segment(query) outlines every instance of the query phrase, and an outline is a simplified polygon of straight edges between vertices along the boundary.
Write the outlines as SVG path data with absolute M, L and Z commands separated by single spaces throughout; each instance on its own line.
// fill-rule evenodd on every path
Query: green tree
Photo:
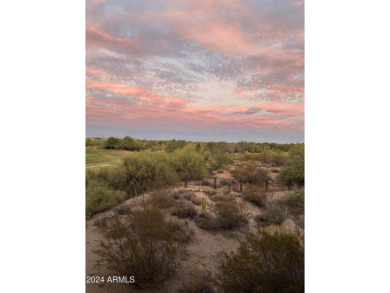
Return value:
M 129 136 L 126 136 L 122 139 L 121 144 L 121 148 L 125 150 L 136 151 L 140 150 L 140 146 L 135 139 L 134 139 Z
M 184 148 L 187 144 L 188 143 L 184 140 L 177 140 L 177 142 L 174 138 L 172 141 L 167 142 L 165 149 L 166 152 L 170 153 L 175 151 L 176 150 Z
M 121 146 L 121 140 L 118 138 L 112 137 L 110 137 L 103 143 L 102 148 L 105 149 L 119 149 Z
M 305 181 L 304 180 L 305 167 L 304 158 L 304 144 L 299 144 L 297 145 L 296 145 L 290 149 L 289 154 L 287 161 L 286 166 L 282 168 L 280 173 L 279 178 L 283 180 L 291 180 L 301 182 Z

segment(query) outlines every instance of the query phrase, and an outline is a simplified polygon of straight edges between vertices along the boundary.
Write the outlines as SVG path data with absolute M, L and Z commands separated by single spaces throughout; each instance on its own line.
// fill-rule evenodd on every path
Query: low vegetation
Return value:
M 232 171 L 233 176 L 240 182 L 245 183 L 259 184 L 265 180 L 269 180 L 270 178 L 269 172 L 261 167 L 261 163 L 256 162 L 252 161 L 249 161 L 244 163 L 237 166 L 235 170 Z
M 287 217 L 287 208 L 282 205 L 279 203 L 271 203 L 273 204 L 268 204 L 267 207 L 263 213 L 255 217 L 255 219 L 261 226 L 276 225 L 281 225 L 283 222 Z
M 111 272 L 123 276 L 134 276 L 135 282 L 131 285 L 137 288 L 150 288 L 162 286 L 165 281 L 173 276 L 178 268 L 180 263 L 180 258 L 186 255 L 185 244 L 188 237 L 178 238 L 177 233 L 183 230 L 177 228 L 177 224 L 173 224 L 164 220 L 163 215 L 159 209 L 155 208 L 145 208 L 144 210 L 136 211 L 127 214 L 125 218 L 116 216 L 113 222 L 105 225 L 101 228 L 106 240 L 100 242 L 99 248 L 94 252 L 99 256 L 99 260 L 97 264 L 98 268 L 103 267 L 107 269 Z
M 197 214 L 197 210 L 195 209 L 193 204 L 187 201 L 177 201 L 175 206 L 171 212 L 171 214 L 180 218 L 194 218 Z
M 263 190 L 257 185 L 253 185 L 249 184 L 245 186 L 245 188 L 242 193 L 242 197 L 246 200 L 260 207 L 266 207 L 268 199 L 267 194 L 264 190 Z
M 304 159 L 304 144 L 300 144 L 293 147 L 289 152 L 288 158 L 285 165 L 281 170 L 279 175 L 279 179 L 287 181 L 292 181 L 301 185 L 303 185 L 304 179 L 304 166 L 305 168 Z
M 297 229 L 295 233 L 269 233 L 260 229 L 257 233 L 248 235 L 245 241 L 241 243 L 237 251 L 229 253 L 223 252 L 219 255 L 219 261 L 220 273 L 218 276 L 219 285 L 226 293 L 247 292 L 284 292 L 299 293 L 304 292 L 304 257 L 303 236 Z
M 96 213 L 104 211 L 121 202 L 125 199 L 126 195 L 125 192 L 112 189 L 107 183 L 94 180 L 88 182 L 86 189 L 86 213 L 87 219 Z
M 226 229 L 234 229 L 248 223 L 248 217 L 249 215 L 246 210 L 244 203 L 237 198 L 237 196 L 231 193 L 226 195 L 222 201 L 216 202 L 214 206 L 210 207 L 210 209 L 216 216 L 221 228 Z
M 163 210 L 168 209 L 174 206 L 175 202 L 172 193 L 166 189 L 160 189 L 151 193 L 147 202 L 150 206 L 158 208 Z
M 225 186 L 218 189 L 218 196 L 214 196 L 214 200 L 216 200 L 216 202 L 207 206 L 207 211 L 203 212 L 196 220 L 196 223 L 199 228 L 206 230 L 216 230 L 220 229 L 229 230 L 238 228 L 248 223 L 248 219 L 249 215 L 246 208 L 245 203 L 238 199 L 232 190 L 228 187 Z
M 296 187 L 289 196 L 288 196 L 283 200 L 284 206 L 285 204 L 288 208 L 289 213 L 295 216 L 304 214 L 304 188 L 302 187 Z
M 211 269 L 200 260 L 193 263 L 194 271 L 186 272 L 190 276 L 177 292 L 270 292 L 304 292 L 304 259 L 303 236 L 293 221 L 304 228 L 304 145 L 243 142 L 234 143 L 218 142 L 193 142 L 181 140 L 142 140 L 129 137 L 119 138 L 111 137 L 107 139 L 99 138 L 86 138 L 87 153 L 86 188 L 86 218 L 116 206 L 111 214 L 95 216 L 93 227 L 99 229 L 104 237 L 95 251 L 98 257 L 97 268 L 114 275 L 135 276 L 135 283 L 129 285 L 137 289 L 160 288 L 176 275 L 182 261 L 199 241 L 195 237 L 219 234 L 227 239 L 225 243 L 218 242 L 226 251 L 217 256 L 218 271 L 212 265 L 213 275 L 201 268 Z M 279 181 L 267 189 L 271 176 L 288 183 L 292 188 L 282 199 L 274 200 L 269 198 L 269 191 L 288 190 Z M 253 219 L 258 223 L 259 230 L 251 234 L 246 234 L 256 229 L 254 225 L 248 225 L 250 218 L 248 207 L 261 213 Z M 238 249 L 232 251 L 226 247 L 237 248 L 228 241 L 240 241 Z M 123 201 L 145 193 L 145 197 L 128 201 L 120 205 Z M 218 189 L 214 189 L 214 182 L 210 175 L 217 177 Z M 288 232 L 282 229 L 289 224 L 294 227 Z M 217 250 L 212 249 L 206 253 L 212 254 Z M 199 231 L 195 226 L 210 232 Z

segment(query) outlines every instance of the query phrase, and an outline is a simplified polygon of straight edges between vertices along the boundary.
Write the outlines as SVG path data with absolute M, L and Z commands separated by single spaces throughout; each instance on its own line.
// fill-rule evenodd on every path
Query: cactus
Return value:
M 206 209 L 206 200 L 204 196 L 203 195 L 201 204 L 202 210 L 204 210 Z

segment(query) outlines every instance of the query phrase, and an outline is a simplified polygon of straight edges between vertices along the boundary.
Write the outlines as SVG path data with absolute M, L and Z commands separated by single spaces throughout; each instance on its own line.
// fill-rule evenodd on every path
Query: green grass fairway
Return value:
M 130 151 L 117 150 L 91 149 L 86 149 L 86 168 L 112 167 L 116 167 L 122 164 L 122 159 L 131 153 Z

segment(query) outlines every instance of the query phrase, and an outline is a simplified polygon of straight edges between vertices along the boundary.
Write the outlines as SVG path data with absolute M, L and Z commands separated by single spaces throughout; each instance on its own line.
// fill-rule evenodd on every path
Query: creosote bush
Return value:
M 128 196 L 130 195 L 128 192 L 128 179 L 126 175 L 125 167 L 120 167 L 116 168 L 100 168 L 96 170 L 86 169 L 86 181 L 87 189 L 90 181 L 97 181 L 102 184 L 106 184 L 110 189 L 126 192 Z
M 299 293 L 304 292 L 304 259 L 303 234 L 298 230 L 293 233 L 269 233 L 264 230 L 259 230 L 257 233 L 248 235 L 245 241 L 241 243 L 237 251 L 229 253 L 224 252 L 220 253 L 218 261 L 220 269 L 220 273 L 217 278 L 221 287 L 226 293 L 247 292 L 284 292 Z
M 143 210 L 133 211 L 124 216 L 116 216 L 113 221 L 108 223 L 101 228 L 105 237 L 105 241 L 101 241 L 99 247 L 95 252 L 99 257 L 97 264 L 98 269 L 103 267 L 107 269 L 113 274 L 117 274 L 121 276 L 135 276 L 135 283 L 129 284 L 138 288 L 145 288 L 160 287 L 166 280 L 174 275 L 179 265 L 179 259 L 186 255 L 185 245 L 186 237 L 182 242 L 177 236 L 178 230 L 176 225 L 165 221 L 163 215 L 158 208 L 145 208 Z
M 245 183 L 249 183 L 256 184 L 270 179 L 269 172 L 261 167 L 261 164 L 253 161 L 249 161 L 237 166 L 235 170 L 232 171 L 233 176 L 240 182 Z
M 288 210 L 290 214 L 295 215 L 295 216 L 304 214 L 304 188 L 302 187 L 295 187 L 291 194 L 282 201 L 282 203 L 288 207 Z
M 279 203 L 271 203 L 273 204 L 268 204 L 266 209 L 262 214 L 255 217 L 255 221 L 259 223 L 262 226 L 274 225 L 278 225 L 282 224 L 285 219 L 286 221 L 287 215 L 287 211 L 286 207 L 285 207 Z
M 168 223 L 171 227 L 173 233 L 172 235 L 174 240 L 175 240 L 181 243 L 187 243 L 191 241 L 192 241 L 194 235 L 194 231 L 188 227 L 188 223 L 187 225 L 184 225 L 180 222 L 176 221 L 172 221 Z
M 249 184 L 245 186 L 245 188 L 242 193 L 242 197 L 246 200 L 260 207 L 266 207 L 267 201 L 267 193 L 260 189 L 259 186 Z
M 171 214 L 180 218 L 194 218 L 197 214 L 197 212 L 192 203 L 191 203 L 187 201 L 178 201 L 175 203 L 175 207 L 172 209 Z
M 217 202 L 209 208 L 216 216 L 221 228 L 229 230 L 237 228 L 242 226 L 248 223 L 248 218 L 249 214 L 247 213 L 246 208 L 244 202 L 241 201 L 232 193 L 224 195 L 223 200 Z
M 203 200 L 197 197 L 195 197 L 191 199 L 191 202 L 195 205 L 199 206 L 202 205 Z
M 161 189 L 155 191 L 150 194 L 150 197 L 147 203 L 148 204 L 154 207 L 156 207 L 160 209 L 168 209 L 174 206 L 175 202 L 173 198 L 173 196 L 171 192 L 165 189 Z
M 209 231 L 216 231 L 220 229 L 221 229 L 221 224 L 216 217 L 212 216 L 210 213 L 202 211 L 195 219 L 195 224 L 201 229 Z
M 215 201 L 215 203 L 211 203 L 207 205 L 207 211 L 203 211 L 195 220 L 195 222 L 199 228 L 206 230 L 214 231 L 219 229 L 223 229 L 228 230 L 237 228 L 242 226 L 248 223 L 249 212 L 248 214 L 244 202 L 239 200 L 236 195 L 232 191 L 232 189 L 226 186 L 224 186 L 218 189 L 218 194 L 212 197 L 211 200 Z M 206 210 L 206 204 L 205 207 Z
M 142 152 L 140 153 L 133 153 L 124 160 L 124 164 L 126 171 L 126 175 L 129 181 L 129 188 L 133 196 L 150 189 L 155 188 L 162 188 L 162 187 L 174 184 L 180 180 L 178 175 L 170 162 L 170 158 L 168 154 L 164 153 L 156 153 Z
M 110 208 L 123 201 L 126 197 L 126 193 L 122 191 L 118 191 L 113 189 L 105 182 L 100 182 L 96 180 L 90 180 L 86 188 L 86 214 L 88 218 L 95 214 L 106 210 Z

